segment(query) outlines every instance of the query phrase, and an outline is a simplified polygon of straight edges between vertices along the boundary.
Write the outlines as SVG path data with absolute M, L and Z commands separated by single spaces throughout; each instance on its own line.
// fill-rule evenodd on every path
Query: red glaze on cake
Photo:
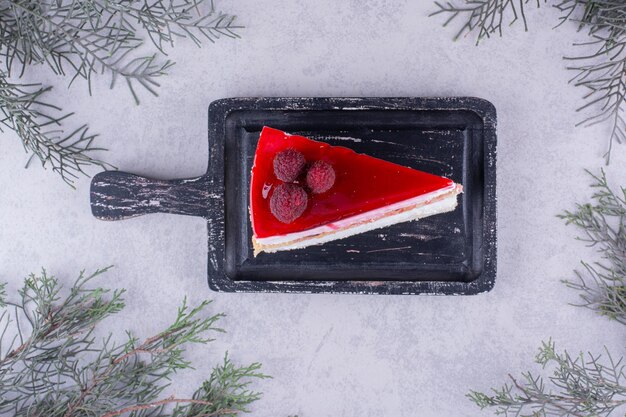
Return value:
M 359 154 L 345 147 L 335 146 L 296 135 L 291 135 L 276 129 L 264 127 L 261 133 L 255 156 L 250 185 L 250 209 L 254 238 L 255 253 L 297 248 L 341 238 L 402 221 L 412 220 L 452 209 L 456 206 L 456 196 L 463 188 L 449 179 L 402 166 L 363 154 Z M 292 182 L 308 190 L 308 203 L 301 215 L 289 223 L 285 223 L 275 217 L 270 208 L 270 198 L 275 188 L 284 182 L 276 177 L 274 169 L 274 159 L 277 153 L 289 149 L 295 150 L 304 155 L 307 165 L 305 172 Z M 316 193 L 307 188 L 306 170 L 317 162 L 322 161 L 332 166 L 335 176 L 334 182 L 326 192 Z M 432 213 L 424 208 L 431 203 L 440 202 L 445 199 L 447 203 Z M 419 213 L 409 211 L 419 209 Z

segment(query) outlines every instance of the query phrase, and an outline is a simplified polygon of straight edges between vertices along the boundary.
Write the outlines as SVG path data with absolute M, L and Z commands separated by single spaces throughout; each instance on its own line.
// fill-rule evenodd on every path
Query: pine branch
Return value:
M 66 295 L 57 280 L 43 271 L 40 276 L 31 275 L 19 293 L 20 297 L 16 302 L 6 301 L 7 305 L 0 316 L 0 415 L 61 417 L 130 415 L 136 417 L 194 416 L 209 415 L 231 416 L 237 413 L 247 411 L 246 406 L 260 399 L 260 394 L 249 389 L 252 380 L 267 377 L 259 372 L 260 365 L 256 363 L 246 367 L 235 367 L 226 356 L 224 364 L 215 367 L 210 378 L 189 398 L 163 395 L 176 371 L 190 368 L 191 364 L 183 358 L 185 347 L 191 344 L 205 344 L 212 340 L 206 334 L 224 331 L 215 326 L 222 315 L 202 316 L 208 302 L 190 309 L 184 301 L 172 324 L 164 330 L 140 343 L 129 333 L 126 343 L 116 344 L 110 335 L 98 343 L 93 336 L 94 329 L 106 318 L 120 311 L 125 306 L 122 297 L 123 291 L 110 292 L 101 288 L 90 289 L 86 286 L 107 269 L 88 275 L 82 274 Z
M 45 88 L 37 84 L 19 84 L 11 83 L 4 72 L 0 71 L 0 132 L 5 128 L 15 131 L 22 140 L 25 150 L 32 153 L 31 158 L 36 156 L 44 167 L 50 166 L 52 170 L 60 174 L 63 180 L 71 185 L 79 174 L 85 174 L 83 167 L 90 165 L 94 165 L 106 168 L 111 166 L 91 156 L 93 152 L 105 149 L 93 145 L 96 135 L 89 133 L 86 125 L 81 126 L 69 132 L 64 134 L 64 122 L 73 114 L 63 114 L 59 108 L 45 100 L 51 88 Z
M 535 361 L 544 368 L 551 367 L 553 371 L 551 377 L 536 376 L 530 372 L 523 373 L 519 380 L 509 375 L 511 382 L 486 394 L 479 391 L 469 391 L 468 398 L 481 408 L 495 407 L 495 413 L 500 415 L 537 417 L 544 416 L 608 416 L 616 410 L 623 410 L 626 406 L 626 370 L 622 357 L 616 360 L 605 348 L 605 356 L 591 354 L 572 356 L 565 351 L 557 354 L 554 344 L 550 341 L 542 345 Z M 593 203 L 579 204 L 574 212 L 567 211 L 559 217 L 581 229 L 584 233 L 579 239 L 596 248 L 601 255 L 604 263 L 584 264 L 586 273 L 576 272 L 579 282 L 564 281 L 568 286 L 581 291 L 582 305 L 626 325 L 626 187 L 614 192 L 608 185 L 604 170 L 599 177 L 589 172 L 593 179 Z
M 220 414 L 220 410 L 230 409 L 233 413 L 221 411 L 225 415 L 230 415 L 240 412 L 249 412 L 247 407 L 261 397 L 260 393 L 248 389 L 252 378 L 268 378 L 268 376 L 258 372 L 262 364 L 254 363 L 246 367 L 238 367 L 233 364 L 226 353 L 223 362 L 220 366 L 215 367 L 210 377 L 194 395 L 193 399 L 202 399 L 211 402 L 211 405 L 189 404 L 175 410 L 174 416 L 209 416 Z
M 577 281 L 564 280 L 567 286 L 581 292 L 580 296 L 582 300 L 581 306 L 585 306 L 610 319 L 626 324 L 626 188 L 622 187 L 618 190 L 613 190 L 609 187 L 604 171 L 598 176 L 588 171 L 593 180 L 592 186 L 594 190 L 592 197 L 593 203 L 578 204 L 573 212 L 565 211 L 560 218 L 580 229 L 583 235 L 578 239 L 597 249 L 602 258 L 601 262 L 590 263 L 582 262 L 583 271 L 576 271 Z
M 576 86 L 583 87 L 588 91 L 584 97 L 585 103 L 576 111 L 593 111 L 590 115 L 577 124 L 588 126 L 600 123 L 607 123 L 610 127 L 609 143 L 605 158 L 608 165 L 614 143 L 626 142 L 626 123 L 625 119 L 626 103 L 626 3 L 622 0 L 553 0 L 553 5 L 562 12 L 558 26 L 568 22 L 574 22 L 579 30 L 586 31 L 589 39 L 586 43 L 574 45 L 580 47 L 596 46 L 596 50 L 591 54 L 584 53 L 565 57 L 569 64 L 567 69 L 576 72 L 570 82 Z M 455 40 L 461 36 L 476 32 L 476 44 L 496 33 L 502 36 L 504 23 L 512 24 L 519 20 L 523 22 L 525 30 L 529 30 L 525 10 L 531 0 L 464 0 L 460 6 L 452 2 L 443 3 L 435 2 L 437 10 L 430 15 L 445 14 L 449 16 L 442 26 L 446 26 L 458 17 L 462 20 L 462 26 L 455 36 Z M 536 7 L 540 8 L 541 0 L 535 0 Z
M 164 54 L 166 45 L 173 46 L 175 37 L 186 37 L 191 39 L 197 46 L 201 46 L 202 37 L 213 43 L 222 36 L 233 38 L 239 38 L 237 31 L 244 28 L 235 23 L 236 16 L 216 11 L 212 1 L 209 13 L 203 15 L 199 12 L 194 15 L 193 10 L 197 10 L 204 1 L 196 0 L 191 2 L 177 3 L 161 0 L 152 4 L 149 9 L 145 6 L 138 8 L 132 4 L 124 5 L 121 11 L 136 19 L 148 33 L 153 44 Z
M 545 369 L 550 367 L 553 374 L 546 379 L 540 376 L 535 376 L 530 372 L 523 373 L 520 381 L 509 374 L 511 383 L 492 390 L 492 395 L 477 391 L 470 391 L 467 397 L 482 409 L 493 406 L 497 415 L 538 417 L 547 416 L 574 416 L 578 417 L 595 416 L 607 416 L 617 409 L 626 405 L 626 376 L 622 358 L 615 361 L 607 350 L 605 358 L 591 354 L 572 356 L 566 351 L 562 353 L 556 352 L 554 342 L 543 342 L 535 361 Z
M 613 144 L 626 141 L 626 123 L 624 117 L 626 110 L 626 3 L 620 0 L 564 0 L 555 6 L 563 12 L 562 21 L 570 20 L 579 24 L 579 30 L 587 30 L 589 41 L 578 46 L 594 45 L 597 49 L 594 53 L 566 58 L 571 64 L 568 69 L 577 72 L 571 81 L 574 85 L 586 88 L 589 92 L 583 97 L 587 102 L 576 111 L 596 109 L 595 113 L 583 120 L 578 124 L 589 126 L 605 122 L 610 124 L 611 130 L 608 149 L 605 155 L 607 164 L 609 163 Z
M 151 2 L 113 2 L 106 0 L 89 0 L 85 1 L 59 0 L 34 1 L 30 0 L 2 0 L 0 4 L 0 20 L 3 24 L 0 30 L 0 55 L 4 56 L 6 69 L 10 73 L 16 66 L 22 74 L 28 65 L 46 64 L 56 73 L 71 76 L 71 83 L 78 78 L 86 80 L 90 93 L 92 76 L 109 72 L 112 87 L 118 78 L 124 78 L 137 104 L 139 100 L 136 90 L 137 84 L 156 96 L 157 78 L 166 74 L 173 62 L 162 57 L 165 45 L 173 46 L 175 38 L 189 37 L 199 46 L 202 37 L 212 42 L 222 36 L 234 38 L 241 27 L 235 24 L 235 16 L 215 11 L 212 2 L 207 14 L 200 11 L 207 1 L 203 0 L 159 0 Z M 140 35 L 140 29 L 146 32 L 159 53 L 136 55 L 144 45 Z
M 119 79 L 126 84 L 136 103 L 140 103 L 140 89 L 157 96 L 158 78 L 167 74 L 174 62 L 165 58 L 167 47 L 173 47 L 175 38 L 189 38 L 199 47 L 204 39 L 212 43 L 221 38 L 236 38 L 241 27 L 235 21 L 235 16 L 216 11 L 212 2 L 205 0 L 112 1 L 106 0 L 0 0 L 0 58 L 5 69 L 0 74 L 0 111 L 4 116 L 0 123 L 17 132 L 27 151 L 60 174 L 65 181 L 71 184 L 78 174 L 84 174 L 83 167 L 87 165 L 106 167 L 104 163 L 88 156 L 90 152 L 99 149 L 93 147 L 94 135 L 87 132 L 87 126 L 68 132 L 61 123 L 68 115 L 54 117 L 34 108 L 42 108 L 55 114 L 60 112 L 60 108 L 47 102 L 38 101 L 51 89 L 37 84 L 12 84 L 7 80 L 13 75 L 21 77 L 30 65 L 47 65 L 55 74 L 68 75 L 69 85 L 80 79 L 85 81 L 91 95 L 93 77 L 108 75 L 112 89 Z M 147 36 L 151 43 L 145 44 L 142 35 Z
M 541 5 L 541 0 L 465 0 L 463 5 L 459 6 L 451 2 L 442 3 L 435 1 L 437 8 L 430 16 L 445 14 L 449 15 L 448 19 L 443 23 L 444 28 L 458 17 L 462 20 L 462 25 L 460 29 L 454 37 L 454 40 L 458 40 L 461 36 L 468 35 L 473 32 L 477 32 L 476 43 L 495 34 L 502 36 L 503 32 L 503 25 L 512 25 L 519 20 L 521 20 L 526 31 L 528 30 L 528 24 L 525 12 L 525 9 L 531 1 L 538 9 Z M 544 3 L 548 0 L 543 0 Z
M 191 399 L 182 399 L 170 397 L 163 400 L 155 401 L 151 403 L 145 404 L 138 404 L 133 406 L 129 406 L 125 408 L 119 410 L 111 411 L 103 415 L 102 417 L 113 417 L 133 412 L 146 410 L 160 407 L 169 404 L 178 404 L 182 403 L 187 404 L 199 404 L 205 406 L 211 406 L 212 404 L 206 401 Z M 236 410 L 220 410 L 220 413 L 225 414 L 233 414 L 237 412 Z

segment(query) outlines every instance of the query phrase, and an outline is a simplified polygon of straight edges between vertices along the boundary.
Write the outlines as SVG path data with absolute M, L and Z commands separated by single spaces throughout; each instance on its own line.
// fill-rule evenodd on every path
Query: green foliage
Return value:
M 223 332 L 216 325 L 222 315 L 203 316 L 207 302 L 190 309 L 184 301 L 171 325 L 161 332 L 141 342 L 129 333 L 126 343 L 117 344 L 110 335 L 99 341 L 94 336 L 94 331 L 101 321 L 123 309 L 122 291 L 110 291 L 100 288 L 87 288 L 90 282 L 107 270 L 103 268 L 88 276 L 82 273 L 66 295 L 57 280 L 43 271 L 41 275 L 27 278 L 16 302 L 7 301 L 0 317 L 0 415 L 65 417 L 80 416 L 98 416 L 111 417 L 125 415 L 136 417 L 155 417 L 228 416 L 246 410 L 247 406 L 260 398 L 260 393 L 251 390 L 249 386 L 254 379 L 265 378 L 258 363 L 242 367 L 235 366 L 226 356 L 223 363 L 215 367 L 209 379 L 189 398 L 163 396 L 175 372 L 192 367 L 183 357 L 185 347 L 191 344 L 204 344 L 213 340 L 208 335 Z
M 462 36 L 467 35 L 475 31 L 477 32 L 476 43 L 495 34 L 502 36 L 503 24 L 511 25 L 521 19 L 525 29 L 528 30 L 528 23 L 526 17 L 525 9 L 529 2 L 539 8 L 542 2 L 541 0 L 518 0 L 465 0 L 464 2 L 460 0 L 461 6 L 451 2 L 442 3 L 435 1 L 437 10 L 430 15 L 449 14 L 448 18 L 443 25 L 445 27 L 458 17 L 463 20 L 463 24 L 454 37 L 454 40 L 458 40 Z M 548 0 L 543 0 L 544 3 Z
M 569 62 L 568 69 L 576 72 L 571 81 L 575 86 L 584 87 L 587 91 L 583 98 L 587 102 L 577 110 L 593 111 L 591 116 L 585 118 L 578 124 L 588 126 L 605 122 L 610 123 L 611 129 L 606 159 L 608 165 L 614 141 L 620 143 L 626 141 L 626 123 L 624 114 L 626 110 L 626 3 L 622 0 L 551 0 L 552 5 L 561 11 L 560 24 L 567 22 L 574 22 L 579 30 L 587 32 L 588 41 L 577 45 L 579 51 L 587 51 L 590 46 L 595 49 L 593 53 L 582 52 L 578 55 L 564 57 Z M 445 27 L 457 17 L 463 22 L 454 39 L 476 31 L 476 43 L 495 34 L 502 35 L 503 25 L 510 25 L 521 19 L 527 31 L 528 27 L 525 9 L 530 5 L 538 8 L 548 0 L 459 0 L 459 2 L 436 3 L 437 9 L 432 15 L 444 14 L 449 16 L 444 23 Z
M 626 188 L 622 187 L 618 190 L 613 190 L 609 187 L 604 171 L 598 176 L 589 172 L 595 182 L 591 185 L 594 190 L 592 197 L 592 203 L 578 204 L 573 212 L 567 211 L 559 217 L 580 229 L 583 235 L 578 239 L 594 247 L 601 255 L 603 261 L 591 263 L 582 262 L 584 271 L 576 271 L 577 281 L 565 280 L 566 285 L 581 292 L 582 306 L 590 308 L 600 314 L 626 325 Z
M 468 398 L 481 408 L 496 407 L 496 415 L 537 417 L 550 416 L 607 416 L 612 412 L 626 405 L 626 376 L 622 359 L 615 361 L 606 350 L 606 357 L 595 356 L 590 353 L 572 356 L 566 351 L 559 353 L 555 350 L 555 345 L 551 341 L 543 343 L 535 359 L 544 369 L 552 368 L 552 375 L 546 379 L 528 372 L 523 373 L 519 380 L 509 375 L 511 382 L 498 389 L 493 389 L 491 395 L 475 391 L 469 393 Z
M 226 412 L 223 410 L 231 410 L 233 414 L 240 412 L 249 412 L 247 407 L 255 401 L 260 400 L 260 394 L 249 389 L 252 378 L 264 378 L 266 376 L 258 372 L 261 366 L 258 362 L 245 367 L 239 367 L 235 366 L 226 353 L 222 364 L 215 367 L 210 377 L 194 395 L 194 399 L 208 399 L 212 405 L 192 404 L 188 405 L 189 409 L 186 413 L 180 415 L 212 415 L 217 413 L 224 414 L 231 414 L 231 412 Z
M 546 379 L 528 372 L 523 373 L 519 380 L 509 375 L 511 382 L 487 394 L 477 391 L 470 391 L 468 398 L 481 408 L 494 407 L 496 414 L 515 417 L 566 416 L 609 416 L 613 411 L 626 409 L 626 373 L 622 356 L 616 361 L 606 348 L 605 356 L 591 354 L 572 356 L 566 351 L 558 353 L 550 340 L 540 348 L 535 361 L 544 368 L 553 369 L 552 375 Z M 578 238 L 596 248 L 601 255 L 604 263 L 587 264 L 583 262 L 586 273 L 577 272 L 578 282 L 565 281 L 566 285 L 580 291 L 583 305 L 602 315 L 626 325 L 626 189 L 622 187 L 617 193 L 609 187 L 604 171 L 598 176 L 589 172 L 594 181 L 591 186 L 594 190 L 591 203 L 579 204 L 574 212 L 567 211 L 559 217 L 583 230 L 583 236 Z
M 93 76 L 109 76 L 112 88 L 119 79 L 126 84 L 136 103 L 139 103 L 139 87 L 157 96 L 158 78 L 166 74 L 174 63 L 165 57 L 168 47 L 173 47 L 175 38 L 189 38 L 199 46 L 203 41 L 213 42 L 222 37 L 236 38 L 240 27 L 235 22 L 235 16 L 216 11 L 212 3 L 205 0 L 155 0 L 151 1 L 67 0 L 0 0 L 0 65 L 5 67 L 0 73 L 0 110 L 3 114 L 2 124 L 17 133 L 24 144 L 25 149 L 61 175 L 70 184 L 82 170 L 83 165 L 105 165 L 90 156 L 95 136 L 88 133 L 86 126 L 67 132 L 62 122 L 70 115 L 58 115 L 60 108 L 40 99 L 50 88 L 35 84 L 21 84 L 8 81 L 14 75 L 21 77 L 30 65 L 46 65 L 56 74 L 68 76 L 70 85 L 76 80 L 84 80 L 90 93 Z M 148 36 L 150 43 L 144 42 L 142 35 Z
M 61 114 L 61 109 L 43 99 L 50 90 L 49 86 L 45 88 L 38 84 L 17 84 L 9 82 L 4 71 L 0 71 L 0 131 L 4 131 L 2 127 L 15 131 L 21 139 L 25 150 L 31 153 L 31 158 L 36 157 L 40 160 L 43 166 L 50 166 L 52 170 L 60 174 L 64 181 L 71 185 L 80 173 L 84 174 L 83 167 L 89 165 L 95 165 L 105 168 L 107 164 L 92 157 L 92 152 L 104 149 L 94 146 L 95 135 L 89 133 L 86 125 L 81 126 L 67 133 L 62 130 L 62 123 L 72 114 Z
M 5 300 L 6 296 L 6 283 L 1 283 L 0 286 L 0 308 L 6 306 Z

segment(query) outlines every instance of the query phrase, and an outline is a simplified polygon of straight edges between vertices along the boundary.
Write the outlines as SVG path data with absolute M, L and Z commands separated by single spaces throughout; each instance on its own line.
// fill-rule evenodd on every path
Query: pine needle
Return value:
M 623 357 L 617 359 L 606 348 L 603 356 L 590 353 L 573 356 L 566 351 L 558 353 L 552 340 L 543 343 L 535 360 L 545 369 L 553 370 L 548 378 L 527 371 L 518 378 L 509 375 L 510 382 L 499 388 L 493 388 L 491 393 L 471 390 L 467 397 L 482 409 L 494 407 L 496 415 L 537 417 L 600 416 L 607 417 L 617 410 L 623 413 L 626 408 L 626 370 Z M 566 285 L 580 292 L 583 306 L 626 326 L 626 187 L 615 191 L 609 187 L 603 170 L 599 176 L 589 173 L 593 179 L 592 187 L 594 191 L 591 203 L 579 204 L 574 212 L 567 211 L 559 217 L 582 230 L 580 240 L 597 249 L 603 260 L 592 264 L 583 262 L 584 272 L 576 271 L 578 281 L 565 281 Z
M 606 349 L 604 356 L 589 353 L 572 356 L 567 351 L 557 352 L 554 344 L 551 340 L 542 344 L 535 360 L 542 368 L 552 370 L 552 375 L 546 378 L 526 371 L 519 378 L 509 375 L 510 382 L 499 388 L 494 388 L 490 394 L 471 390 L 467 397 L 482 409 L 494 406 L 496 415 L 538 417 L 590 417 L 609 416 L 614 411 L 626 405 L 626 374 L 622 358 L 616 361 Z
M 581 262 L 584 270 L 576 272 L 577 281 L 565 280 L 564 282 L 568 287 L 580 291 L 581 305 L 595 311 L 601 315 L 626 325 L 626 187 L 614 191 L 609 187 L 604 171 L 599 175 L 595 175 L 589 172 L 593 180 L 592 187 L 594 191 L 591 203 L 578 204 L 575 211 L 566 211 L 559 217 L 580 229 L 583 234 L 578 239 L 597 250 L 602 257 L 601 261 L 591 263 Z
M 585 89 L 586 93 L 583 98 L 586 102 L 577 111 L 592 113 L 582 119 L 578 124 L 588 126 L 603 123 L 610 125 L 608 146 L 605 155 L 606 163 L 609 164 L 614 143 L 626 142 L 626 2 L 622 0 L 553 0 L 549 2 L 561 12 L 560 20 L 557 26 L 572 21 L 579 30 L 587 33 L 589 41 L 574 45 L 580 50 L 591 45 L 596 48 L 592 54 L 584 53 L 564 57 L 568 62 L 568 69 L 575 73 L 570 82 L 574 85 Z M 476 32 L 476 44 L 495 34 L 502 36 L 504 27 L 511 25 L 521 20 L 525 30 L 529 30 L 525 9 L 532 5 L 538 8 L 548 0 L 460 0 L 456 2 L 435 3 L 437 10 L 430 16 L 442 14 L 449 17 L 442 25 L 446 26 L 457 18 L 462 19 L 462 26 L 455 36 L 454 40 Z
M 68 86 L 82 80 L 91 95 L 93 77 L 109 76 L 112 89 L 118 80 L 123 80 L 135 102 L 139 105 L 141 93 L 145 91 L 156 96 L 159 78 L 167 74 L 174 62 L 166 58 L 167 50 L 175 45 L 175 39 L 189 38 L 199 47 L 204 40 L 213 43 L 221 38 L 237 38 L 241 26 L 236 24 L 236 16 L 216 11 L 212 2 L 205 0 L 154 0 L 150 1 L 70 0 L 0 0 L 0 67 L 5 67 L 0 73 L 0 112 L 3 117 L 0 123 L 17 133 L 31 157 L 37 157 L 44 166 L 51 166 L 67 183 L 72 184 L 86 165 L 110 166 L 90 156 L 93 151 L 101 149 L 93 146 L 95 135 L 88 133 L 86 124 L 69 133 L 63 122 L 69 115 L 62 115 L 60 107 L 50 103 L 50 88 L 37 84 L 20 84 L 13 80 L 22 76 L 28 67 L 36 65 L 47 66 L 53 73 L 68 77 Z M 39 101 L 45 94 L 47 102 Z
M 209 335 L 223 332 L 216 324 L 223 315 L 204 315 L 207 302 L 190 309 L 184 301 L 171 325 L 162 331 L 141 341 L 129 332 L 125 343 L 116 343 L 110 334 L 102 340 L 93 336 L 100 322 L 124 309 L 123 291 L 111 291 L 89 285 L 109 268 L 87 275 L 83 271 L 69 291 L 64 291 L 57 280 L 46 272 L 28 277 L 16 300 L 11 300 L 0 286 L 0 295 L 5 306 L 0 315 L 0 416 L 32 416 L 63 417 L 98 416 L 112 417 L 125 415 L 148 417 L 230 416 L 247 411 L 249 405 L 260 399 L 261 394 L 251 389 L 252 381 L 268 377 L 260 372 L 260 364 L 256 363 L 246 366 L 236 366 L 227 356 L 215 366 L 209 378 L 189 397 L 164 394 L 174 374 L 193 365 L 184 358 L 185 348 L 192 344 L 205 344 L 213 340 Z

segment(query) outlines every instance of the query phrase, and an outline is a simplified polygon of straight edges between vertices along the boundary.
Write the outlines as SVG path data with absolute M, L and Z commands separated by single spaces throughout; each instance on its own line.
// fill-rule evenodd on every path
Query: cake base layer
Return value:
M 454 183 L 450 188 L 442 189 L 397 203 L 388 206 L 380 209 L 347 218 L 340 221 L 300 232 L 264 238 L 253 237 L 254 256 L 264 251 L 269 253 L 286 250 L 297 249 L 341 239 L 358 234 L 399 223 L 416 220 L 433 215 L 453 211 L 457 205 L 457 195 L 462 192 L 462 186 Z

